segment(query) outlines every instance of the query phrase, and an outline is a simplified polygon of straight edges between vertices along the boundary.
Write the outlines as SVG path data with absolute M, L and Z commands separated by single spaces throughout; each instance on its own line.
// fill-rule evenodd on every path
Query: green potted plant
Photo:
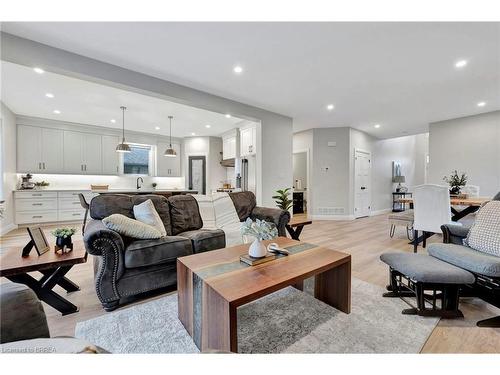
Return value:
M 56 237 L 56 250 L 62 249 L 64 253 L 64 249 L 72 249 L 73 246 L 72 241 L 72 235 L 76 233 L 76 229 L 74 228 L 56 228 L 55 230 L 50 233 L 55 237 Z
M 450 194 L 455 195 L 459 195 L 462 187 L 465 186 L 468 178 L 466 174 L 462 172 L 462 173 L 459 177 L 459 175 L 457 170 L 456 170 L 452 172 L 450 176 L 446 176 L 442 179 L 449 184 L 450 188 Z
M 276 238 L 278 234 L 278 231 L 275 225 L 266 221 L 257 219 L 254 221 L 248 217 L 247 220 L 242 224 L 241 229 L 241 234 L 251 236 L 255 238 L 249 248 L 249 255 L 254 258 L 261 258 L 267 255 L 267 251 L 266 247 L 262 243 L 263 240 L 270 240 Z
M 42 180 L 44 181 L 39 182 L 35 182 L 34 184 L 36 189 L 43 189 L 49 186 L 50 184 L 49 182 Z
M 277 205 L 278 208 L 288 211 L 292 206 L 293 205 L 293 201 L 289 198 L 291 191 L 290 193 L 291 188 L 287 188 L 285 189 L 281 189 L 276 191 L 277 195 L 271 197 L 276 200 L 275 201 Z

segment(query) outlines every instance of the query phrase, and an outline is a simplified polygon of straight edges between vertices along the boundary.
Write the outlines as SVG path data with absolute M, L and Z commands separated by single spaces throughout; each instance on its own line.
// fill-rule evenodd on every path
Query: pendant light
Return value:
M 122 110 L 122 142 L 116 146 L 116 152 L 123 153 L 127 153 L 131 152 L 131 150 L 128 144 L 125 143 L 125 138 L 124 127 L 125 121 L 124 116 L 125 118 L 125 113 L 126 107 L 122 106 L 120 107 Z
M 176 151 L 172 148 L 172 140 L 171 142 L 172 136 L 171 138 L 172 122 L 173 116 L 168 116 L 170 123 L 170 140 L 169 147 L 165 150 L 164 155 L 164 156 L 169 157 L 176 157 L 177 155 Z

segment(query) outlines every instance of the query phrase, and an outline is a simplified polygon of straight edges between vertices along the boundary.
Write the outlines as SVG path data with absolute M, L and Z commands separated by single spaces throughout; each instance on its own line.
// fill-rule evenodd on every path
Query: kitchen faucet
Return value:
M 141 184 L 144 182 L 142 177 L 138 177 L 136 183 L 136 188 L 139 189 L 141 188 Z M 139 181 L 140 179 L 141 183 L 140 185 Z

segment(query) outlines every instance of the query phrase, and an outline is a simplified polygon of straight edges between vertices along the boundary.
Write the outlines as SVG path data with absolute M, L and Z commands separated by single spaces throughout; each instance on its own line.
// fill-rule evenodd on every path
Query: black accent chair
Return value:
M 113 311 L 129 297 L 166 287 L 177 286 L 176 262 L 179 257 L 222 248 L 226 245 L 224 232 L 219 229 L 212 230 L 202 229 L 203 224 L 196 199 L 189 195 L 176 195 L 168 198 L 158 195 L 141 195 L 103 194 L 92 199 L 89 212 L 92 219 L 85 226 L 84 243 L 88 253 L 94 256 L 95 286 L 98 298 L 106 311 Z M 166 229 L 167 236 L 159 239 L 151 240 L 142 240 L 125 237 L 109 229 L 102 223 L 102 219 L 112 214 L 122 214 L 134 219 L 133 206 L 141 203 L 151 199 Z M 251 192 L 235 193 L 231 196 L 241 221 L 248 217 L 274 222 L 281 236 L 285 236 L 285 226 L 290 218 L 290 213 L 279 209 L 256 207 L 255 196 Z

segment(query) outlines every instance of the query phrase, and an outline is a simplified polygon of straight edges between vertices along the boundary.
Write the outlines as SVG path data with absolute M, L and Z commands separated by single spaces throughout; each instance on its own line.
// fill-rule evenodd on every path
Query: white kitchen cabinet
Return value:
M 64 131 L 64 172 L 78 174 L 102 174 L 102 149 L 101 140 L 102 136 L 94 134 L 70 131 Z
M 119 142 L 119 137 L 103 135 L 102 138 L 102 173 L 106 175 L 117 175 L 119 171 L 119 156 L 116 151 L 116 147 Z
M 169 147 L 169 143 L 158 143 L 157 146 L 157 177 L 181 177 L 181 152 L 180 145 L 172 142 L 172 148 L 176 151 L 177 155 L 176 157 L 168 157 L 164 156 L 165 150 Z
M 225 135 L 222 137 L 223 141 L 223 160 L 232 159 L 236 158 L 236 142 L 237 138 L 235 133 L 229 135 Z
M 256 152 L 256 126 L 248 126 L 250 127 L 240 128 L 240 155 L 243 156 L 254 155 Z
M 18 129 L 17 160 L 17 172 L 44 173 L 60 173 L 63 169 L 63 130 L 20 125 Z

